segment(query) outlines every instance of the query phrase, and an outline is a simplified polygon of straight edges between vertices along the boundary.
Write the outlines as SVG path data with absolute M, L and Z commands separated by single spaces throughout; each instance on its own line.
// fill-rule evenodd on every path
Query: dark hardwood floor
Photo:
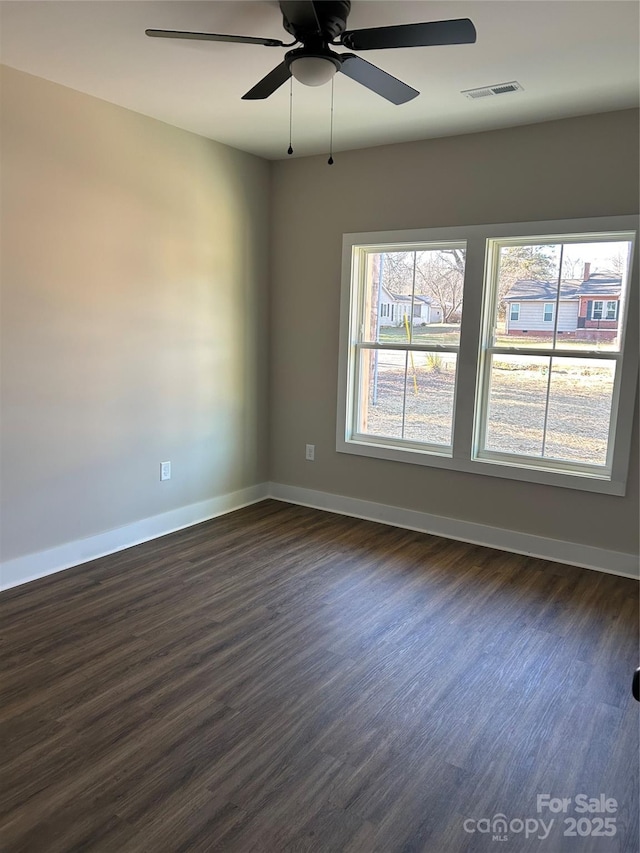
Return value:
M 631 697 L 631 679 L 638 657 L 638 587 L 634 581 L 270 501 L 249 508 L 10 591 L 0 595 L 2 726 L 5 765 L 0 780 L 0 847 L 8 853 L 74 851 L 229 851 L 391 853 L 499 850 L 634 853 L 638 850 L 638 705 Z M 614 836 L 564 836 L 579 794 L 617 799 L 616 813 L 587 813 L 579 831 L 598 831 L 598 818 L 616 817 Z M 513 822 L 507 842 L 495 842 L 482 821 L 501 813 Z M 573 799 L 566 813 L 537 812 L 537 794 Z M 547 838 L 542 827 L 527 839 L 518 822 L 556 818 Z

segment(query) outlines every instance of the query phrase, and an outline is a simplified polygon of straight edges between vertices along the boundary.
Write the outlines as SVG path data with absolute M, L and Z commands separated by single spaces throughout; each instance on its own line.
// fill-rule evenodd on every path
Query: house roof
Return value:
M 583 296 L 619 296 L 621 289 L 621 278 L 612 273 L 604 272 L 591 274 L 587 280 L 571 279 L 562 280 L 560 286 L 560 300 L 576 300 Z M 537 280 L 518 280 L 511 288 L 504 297 L 504 301 L 555 301 L 557 297 L 557 282 L 553 282 Z
M 587 281 L 581 283 L 579 291 L 579 296 L 616 296 L 620 295 L 621 289 L 621 278 L 610 273 L 597 273 L 589 277 Z
M 533 280 L 521 280 L 516 282 L 503 298 L 507 301 L 513 300 L 522 301 L 555 301 L 557 297 L 557 283 L 553 282 Z M 560 291 L 560 298 L 564 300 L 577 298 L 577 286 L 574 282 L 562 281 Z
M 410 304 L 412 300 L 411 294 L 406 295 L 402 294 L 396 294 L 389 290 L 389 288 L 383 285 L 382 288 L 392 301 L 403 304 Z M 416 294 L 413 296 L 414 302 L 420 302 L 424 304 L 433 304 L 433 298 Z

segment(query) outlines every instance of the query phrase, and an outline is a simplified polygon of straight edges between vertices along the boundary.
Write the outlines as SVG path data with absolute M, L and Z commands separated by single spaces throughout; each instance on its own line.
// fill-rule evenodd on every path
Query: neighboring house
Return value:
M 614 335 L 618 327 L 621 287 L 621 279 L 613 274 L 603 273 L 596 273 L 583 282 L 579 290 L 578 329 L 614 330 Z
M 618 327 L 621 278 L 613 273 L 590 273 L 590 264 L 585 264 L 583 279 L 568 279 L 561 282 L 559 300 L 556 282 L 520 280 L 516 282 L 504 298 L 506 305 L 505 330 L 508 335 L 524 335 L 535 332 L 536 337 L 547 334 L 551 337 L 556 329 L 559 335 L 580 339 L 607 339 L 615 337 Z M 558 314 L 556 328 L 556 309 Z
M 412 295 L 405 295 L 395 294 L 382 285 L 380 291 L 379 308 L 380 326 L 401 325 L 405 322 L 405 317 L 410 317 L 411 325 L 418 325 L 442 322 L 443 313 L 441 307 L 435 304 L 433 299 L 428 296 L 414 295 L 412 311 Z

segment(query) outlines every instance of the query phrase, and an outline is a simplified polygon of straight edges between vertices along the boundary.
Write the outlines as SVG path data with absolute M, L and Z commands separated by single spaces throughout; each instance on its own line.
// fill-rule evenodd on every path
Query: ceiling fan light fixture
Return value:
M 303 56 L 292 59 L 289 66 L 289 69 L 294 78 L 304 85 L 313 87 L 322 85 L 330 81 L 333 77 L 338 69 L 337 63 L 329 57 L 313 56 Z
M 339 72 L 395 105 L 403 104 L 418 96 L 420 92 L 354 53 L 335 53 L 329 46 L 345 47 L 352 51 L 423 47 L 438 45 L 473 44 L 478 36 L 472 21 L 467 18 L 385 26 L 353 30 L 346 29 L 351 7 L 351 0 L 278 0 L 285 30 L 295 39 L 288 45 L 278 39 L 226 34 L 152 29 L 144 30 L 149 37 L 188 39 L 288 48 L 301 45 L 285 54 L 284 59 L 242 96 L 242 100 L 264 100 L 294 77 L 305 86 L 320 86 L 333 80 L 335 73 Z M 500 86 L 500 93 L 513 90 Z

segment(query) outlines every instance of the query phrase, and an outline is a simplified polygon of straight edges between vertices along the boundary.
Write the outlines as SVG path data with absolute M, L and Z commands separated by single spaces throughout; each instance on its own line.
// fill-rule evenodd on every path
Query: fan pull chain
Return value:
M 334 161 L 332 154 L 333 148 L 333 129 L 334 107 L 334 77 L 332 77 L 331 82 L 331 101 L 330 124 L 330 149 L 328 161 L 327 161 L 329 165 L 333 165 Z
M 288 155 L 293 155 L 292 138 L 292 109 L 293 87 L 293 76 L 290 79 L 290 83 L 289 114 L 289 146 L 287 151 Z

